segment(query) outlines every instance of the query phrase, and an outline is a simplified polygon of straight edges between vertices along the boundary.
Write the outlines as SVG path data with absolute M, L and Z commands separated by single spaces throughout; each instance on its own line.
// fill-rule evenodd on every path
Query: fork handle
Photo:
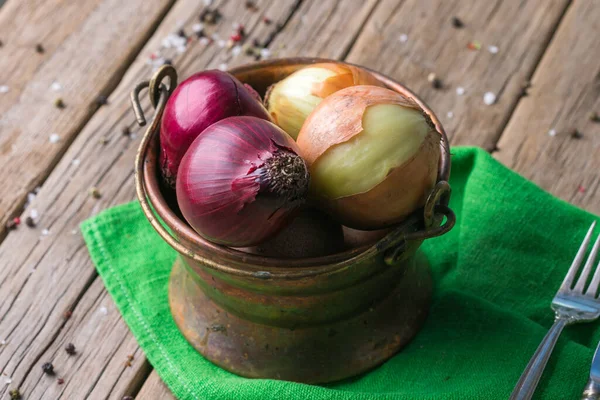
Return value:
M 600 385 L 591 380 L 589 380 L 584 390 L 580 400 L 600 400 Z
M 568 324 L 568 319 L 564 318 L 558 317 L 538 347 L 521 376 L 511 395 L 509 400 L 530 400 L 533 395 L 548 361 L 558 339 L 563 329 Z

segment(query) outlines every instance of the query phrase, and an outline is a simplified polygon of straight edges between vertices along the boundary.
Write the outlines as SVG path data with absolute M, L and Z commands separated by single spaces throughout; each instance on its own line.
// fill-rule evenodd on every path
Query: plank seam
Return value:
M 555 38 L 557 33 L 564 21 L 566 15 L 574 0 L 570 0 L 563 9 L 557 21 L 549 35 L 538 58 L 534 63 L 532 68 L 526 79 L 528 82 L 534 76 L 545 55 Z M 523 98 L 524 97 L 519 95 L 513 102 L 512 106 L 503 119 L 497 131 L 497 135 L 493 140 L 493 144 L 489 149 L 485 149 L 492 155 L 500 150 L 497 145 L 504 134 L 509 123 L 515 113 Z

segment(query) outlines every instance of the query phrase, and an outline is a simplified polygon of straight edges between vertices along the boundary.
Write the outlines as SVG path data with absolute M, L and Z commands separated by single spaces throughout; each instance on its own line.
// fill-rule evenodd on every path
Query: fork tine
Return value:
M 579 249 L 575 258 L 572 263 L 564 280 L 560 287 L 559 291 L 569 291 L 571 287 L 576 274 L 583 259 L 592 234 L 592 232 L 596 224 L 595 220 L 590 227 Z
M 600 244 L 600 235 L 598 235 L 591 252 L 582 271 L 574 289 L 574 291 L 579 293 L 583 293 L 590 273 L 595 260 L 597 256 Z
M 590 285 L 587 290 L 586 295 L 591 295 L 589 296 L 595 297 L 597 293 L 598 288 L 600 284 L 600 259 L 597 265 L 596 269 L 591 282 Z
M 598 287 L 600 286 L 600 260 L 599 258 L 594 274 L 586 292 L 586 295 L 594 297 L 596 296 L 598 291 Z M 599 239 L 597 240 L 600 240 L 600 236 L 599 234 Z M 593 255 L 596 256 L 596 254 Z

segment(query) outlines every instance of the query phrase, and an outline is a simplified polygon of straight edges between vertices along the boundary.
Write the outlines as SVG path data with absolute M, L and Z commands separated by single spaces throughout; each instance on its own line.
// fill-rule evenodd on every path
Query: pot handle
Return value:
M 146 125 L 146 120 L 140 100 L 140 92 L 148 87 L 151 105 L 156 109 L 153 118 L 143 137 L 135 159 L 135 177 L 136 193 L 141 206 L 151 225 L 163 239 L 174 249 L 181 254 L 190 257 L 195 258 L 195 254 L 182 245 L 161 223 L 156 217 L 149 200 L 146 195 L 146 190 L 142 176 L 143 172 L 146 153 L 154 132 L 157 131 L 167 101 L 177 84 L 177 74 L 174 68 L 169 65 L 164 65 L 155 73 L 150 81 L 145 81 L 138 84 L 132 92 L 130 97 L 132 105 L 138 123 L 141 127 Z M 165 86 L 162 82 L 166 76 L 170 79 L 169 87 Z
M 445 179 L 437 182 L 427 199 L 423 211 L 422 218 L 420 213 L 415 213 L 399 228 L 380 241 L 376 246 L 380 249 L 385 249 L 384 256 L 384 262 L 391 266 L 396 264 L 401 258 L 406 246 L 406 243 L 412 241 L 422 241 L 429 238 L 440 236 L 448 232 L 455 225 L 456 217 L 454 212 L 447 206 L 451 190 L 449 183 Z M 406 226 L 418 226 L 421 218 L 424 228 L 414 231 L 407 231 Z M 435 226 L 443 221 L 445 217 L 445 222 L 439 226 Z

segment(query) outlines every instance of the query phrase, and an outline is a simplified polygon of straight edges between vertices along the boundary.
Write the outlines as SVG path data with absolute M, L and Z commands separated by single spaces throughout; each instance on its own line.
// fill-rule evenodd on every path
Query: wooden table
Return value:
M 219 35 L 209 44 L 194 35 L 198 18 L 209 2 L 194 0 L 7 0 L 0 12 L 0 271 L 0 398 L 6 399 L 11 388 L 19 387 L 25 399 L 120 399 L 127 394 L 146 399 L 165 399 L 171 396 L 143 355 L 97 275 L 78 228 L 80 222 L 106 208 L 134 199 L 133 160 L 141 134 L 130 108 L 128 96 L 134 84 L 149 77 L 154 67 L 170 59 L 182 78 L 205 68 L 226 68 L 253 61 L 255 56 L 227 44 L 234 23 L 243 24 L 248 42 L 266 46 L 261 57 L 316 56 L 345 60 L 378 70 L 410 86 L 437 112 L 454 145 L 482 145 L 500 161 L 565 200 L 600 214 L 600 123 L 589 116 L 593 111 L 600 112 L 600 3 L 592 0 L 470 0 L 345 0 L 292 0 L 216 1 L 211 5 L 223 15 L 218 25 L 205 24 L 205 33 Z M 54 380 L 42 376 L 42 363 L 52 360 L 61 373 Z M 181 28 L 189 38 L 186 46 L 165 47 Z M 68 342 L 75 343 L 79 354 L 71 359 L 63 349 Z M 23 223 L 10 232 L 4 225 L 18 215 Z M 432 71 L 444 83 L 436 90 L 427 78 Z M 496 96 L 495 104 L 487 105 L 483 99 L 488 91 Z M 25 225 L 26 216 L 36 216 L 34 228 Z M 98 188 L 97 196 L 89 195 L 92 187 Z M 65 107 L 56 106 L 60 97 Z

